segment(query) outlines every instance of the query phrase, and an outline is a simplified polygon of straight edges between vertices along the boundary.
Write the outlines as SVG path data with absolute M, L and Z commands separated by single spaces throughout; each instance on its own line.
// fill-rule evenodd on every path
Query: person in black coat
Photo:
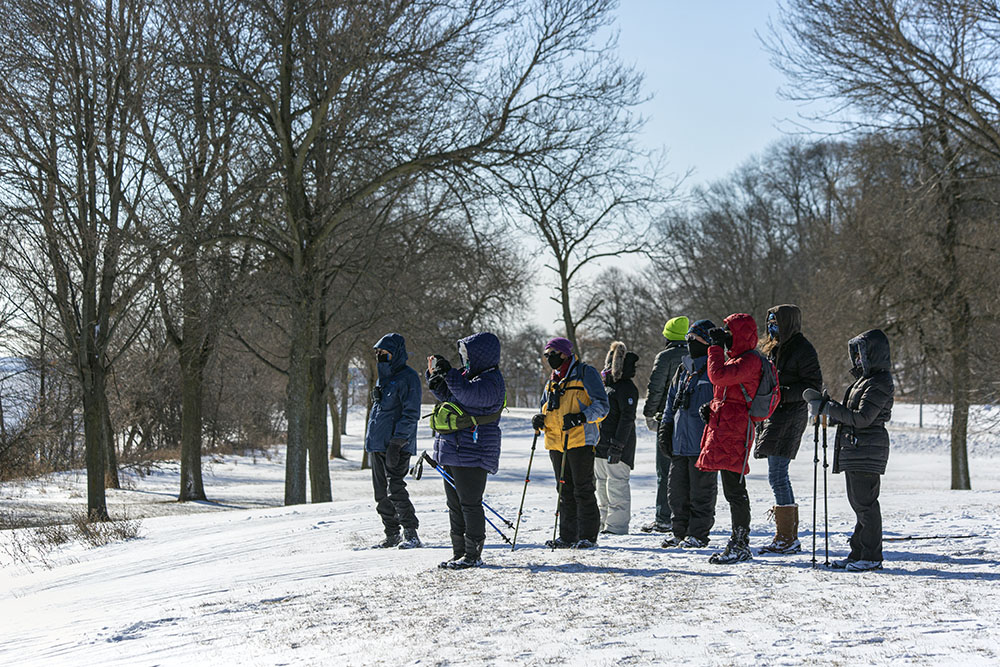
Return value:
M 792 554 L 801 550 L 798 534 L 798 510 L 788 472 L 789 464 L 796 456 L 808 419 L 808 408 L 803 397 L 803 391 L 809 388 L 819 391 L 822 386 L 822 376 L 817 353 L 812 345 L 801 332 L 802 315 L 798 305 L 782 304 L 769 309 L 766 321 L 766 334 L 761 350 L 777 367 L 781 393 L 781 400 L 771 417 L 761 424 L 758 431 L 754 453 L 755 458 L 766 458 L 768 462 L 768 479 L 774 495 L 774 512 L 776 531 L 771 543 L 761 548 L 760 553 Z
M 629 477 L 634 464 L 636 441 L 635 424 L 638 399 L 638 390 L 633 381 L 638 355 L 627 351 L 623 342 L 613 342 L 607 355 L 602 377 L 606 386 L 610 406 L 608 414 L 600 424 L 600 439 L 597 446 L 594 466 L 597 496 L 601 519 L 601 532 L 605 534 L 628 534 L 631 511 Z
M 851 550 L 847 558 L 831 563 L 832 568 L 858 572 L 882 568 L 882 522 L 879 501 L 880 477 L 886 470 L 890 443 L 885 424 L 891 417 L 894 392 L 889 341 L 885 333 L 877 328 L 865 332 L 849 341 L 849 350 L 855 382 L 846 390 L 843 404 L 830 400 L 814 400 L 810 402 L 811 412 L 828 415 L 832 423 L 837 424 L 833 468 L 834 473 L 845 472 L 848 499 L 857 519 L 850 543 Z

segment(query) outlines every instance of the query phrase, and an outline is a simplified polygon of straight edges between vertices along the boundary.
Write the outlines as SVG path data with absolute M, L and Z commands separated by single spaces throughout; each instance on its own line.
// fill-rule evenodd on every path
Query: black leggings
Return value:
M 482 543 L 486 538 L 484 508 L 482 504 L 488 473 L 485 469 L 474 467 L 444 466 L 444 470 L 454 479 L 454 487 L 445 480 L 445 490 L 450 522 L 450 531 L 453 538 L 465 537 L 467 541 Z
M 735 533 L 736 528 L 744 528 L 749 531 L 751 517 L 749 497 L 747 491 L 744 476 L 736 472 L 724 470 L 720 474 L 722 483 L 724 495 L 730 506 L 732 529 Z

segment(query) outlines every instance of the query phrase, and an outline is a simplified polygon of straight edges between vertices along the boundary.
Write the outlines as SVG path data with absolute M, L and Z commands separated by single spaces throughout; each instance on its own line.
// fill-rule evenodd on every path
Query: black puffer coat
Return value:
M 801 332 L 801 310 L 793 304 L 783 304 L 769 309 L 769 314 L 774 313 L 779 329 L 779 340 L 769 339 L 764 346 L 764 351 L 777 367 L 779 382 L 781 386 L 781 401 L 772 416 L 759 427 L 754 453 L 755 458 L 763 458 L 773 455 L 795 459 L 808 418 L 808 407 L 802 397 L 804 389 L 811 388 L 819 391 L 822 386 L 822 375 L 817 354 L 813 346 Z
M 638 390 L 632 380 L 635 374 L 638 356 L 630 351 L 623 355 L 620 376 L 616 374 L 606 377 L 607 391 L 610 407 L 607 415 L 600 425 L 600 440 L 596 448 L 596 455 L 600 458 L 607 458 L 613 450 L 619 450 L 622 462 L 627 464 L 630 468 L 634 468 L 636 441 L 635 421 L 638 398 Z
M 893 403 L 894 385 L 890 371 L 891 365 L 889 341 L 883 331 L 874 328 L 849 341 L 850 358 L 856 364 L 852 372 L 858 379 L 847 389 L 843 404 L 831 402 L 829 406 L 829 416 L 833 424 L 837 424 L 833 468 L 833 472 L 849 471 L 884 474 L 889 454 L 889 436 L 884 424 L 890 419 Z

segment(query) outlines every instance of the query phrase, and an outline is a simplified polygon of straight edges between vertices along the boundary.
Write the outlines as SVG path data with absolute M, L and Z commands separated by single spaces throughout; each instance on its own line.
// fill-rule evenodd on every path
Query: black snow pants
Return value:
M 882 562 L 882 520 L 878 498 L 880 491 L 880 475 L 875 473 L 845 471 L 848 500 L 857 517 L 857 522 L 850 540 L 851 551 L 849 556 L 850 560 L 865 560 Z
M 600 512 L 596 497 L 596 485 L 594 473 L 595 447 L 591 446 L 582 446 L 567 450 L 560 504 L 560 520 L 559 535 L 564 541 L 575 542 L 586 539 L 596 544 L 600 525 Z M 558 483 L 562 463 L 563 451 L 550 450 L 549 454 Z
M 674 455 L 670 464 L 669 483 L 670 505 L 673 517 L 673 534 L 679 541 L 689 535 L 707 543 L 710 531 L 714 524 L 718 489 L 718 475 L 716 471 L 706 472 L 700 470 L 695 466 L 698 456 L 690 456 Z
M 445 470 L 454 480 L 454 488 L 445 480 L 444 485 L 449 514 L 452 543 L 458 553 L 458 546 L 464 542 L 465 553 L 477 553 L 486 537 L 484 508 L 482 504 L 488 473 L 485 469 L 476 467 L 444 466 Z
M 377 506 L 377 511 L 381 518 L 387 535 L 399 534 L 400 527 L 417 530 L 419 524 L 406 488 L 405 477 L 409 471 L 410 454 L 405 451 L 394 457 L 389 457 L 386 452 L 370 452 L 374 496 Z

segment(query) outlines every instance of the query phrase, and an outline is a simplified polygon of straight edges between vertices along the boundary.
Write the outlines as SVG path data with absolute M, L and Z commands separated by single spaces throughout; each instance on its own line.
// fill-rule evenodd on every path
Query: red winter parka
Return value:
M 753 439 L 753 427 L 749 417 L 749 406 L 739 385 L 743 386 L 749 396 L 754 396 L 759 385 L 761 372 L 761 361 L 759 356 L 750 352 L 757 346 L 758 338 L 756 323 L 751 315 L 743 313 L 729 315 L 724 321 L 732 335 L 732 343 L 727 356 L 722 347 L 715 345 L 708 348 L 707 374 L 714 387 L 710 419 L 701 439 L 701 451 L 696 464 L 697 468 L 704 471 L 726 470 L 742 474 L 748 474 L 747 456 Z

